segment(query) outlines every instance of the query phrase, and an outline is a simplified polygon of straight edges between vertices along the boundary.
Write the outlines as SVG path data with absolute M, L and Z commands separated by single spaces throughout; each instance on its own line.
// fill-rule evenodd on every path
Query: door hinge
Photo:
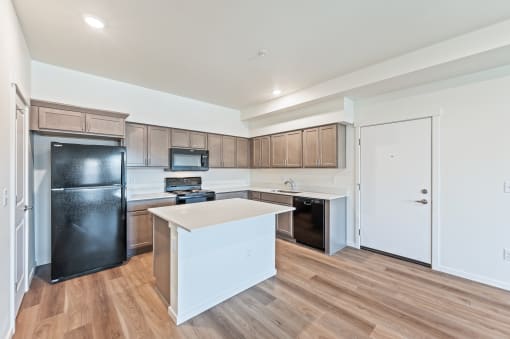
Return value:
M 359 192 L 361 188 L 361 184 L 359 182 L 357 185 L 358 190 Z
M 358 235 L 361 236 L 361 230 L 359 227 L 358 231 Z
M 358 141 L 358 145 L 361 146 L 361 140 L 359 137 Z

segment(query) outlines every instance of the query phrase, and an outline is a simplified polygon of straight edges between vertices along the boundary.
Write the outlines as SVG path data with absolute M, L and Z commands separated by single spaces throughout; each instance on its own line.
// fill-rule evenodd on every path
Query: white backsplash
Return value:
M 202 184 L 204 188 L 225 187 L 240 187 L 250 185 L 250 169 L 210 169 L 209 171 L 199 172 L 168 172 L 158 168 L 129 168 L 127 172 L 127 179 L 128 191 L 132 192 L 136 191 L 137 193 L 164 192 L 164 179 L 168 177 L 188 177 L 197 176 L 202 177 Z
M 350 169 L 344 169 L 342 170 L 336 169 L 258 169 L 251 172 L 251 186 L 258 187 L 281 189 L 288 188 L 283 183 L 290 178 L 295 182 L 295 189 L 299 191 L 303 191 L 346 194 L 352 196 L 352 191 L 354 172 Z

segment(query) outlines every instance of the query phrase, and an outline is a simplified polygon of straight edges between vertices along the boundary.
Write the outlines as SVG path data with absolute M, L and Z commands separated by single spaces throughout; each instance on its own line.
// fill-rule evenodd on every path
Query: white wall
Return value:
M 30 83 L 30 69 L 29 52 L 27 47 L 14 10 L 10 0 L 0 0 L 0 164 L 0 194 L 4 188 L 11 190 L 11 184 L 14 180 L 11 157 L 14 148 L 13 133 L 14 109 L 12 82 L 16 83 L 21 87 L 24 94 L 29 97 Z M 0 273 L 1 277 L 0 282 L 0 338 L 5 338 L 13 326 L 11 310 L 12 289 L 11 270 L 11 252 L 10 231 L 13 205 L 12 198 L 7 207 L 0 204 Z
M 51 65 L 33 61 L 32 66 L 32 98 L 37 99 L 58 102 L 92 108 L 111 110 L 130 114 L 129 121 L 184 128 L 242 136 L 248 136 L 248 129 L 240 119 L 240 112 L 236 110 L 137 86 Z
M 394 121 L 425 116 L 441 112 L 439 129 L 440 147 L 439 179 L 440 183 L 439 222 L 439 270 L 508 289 L 510 289 L 510 262 L 503 261 L 503 248 L 510 248 L 510 228 L 509 219 L 510 195 L 503 192 L 504 180 L 510 180 L 510 134 L 507 129 L 510 124 L 510 76 L 503 77 L 481 81 L 453 88 L 414 94 L 406 97 L 381 98 L 368 104 L 361 104 L 356 107 L 356 124 L 365 124 Z

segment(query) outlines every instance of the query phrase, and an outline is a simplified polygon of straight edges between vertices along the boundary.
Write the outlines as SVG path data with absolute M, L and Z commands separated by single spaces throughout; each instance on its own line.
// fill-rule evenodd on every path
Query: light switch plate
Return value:
M 5 187 L 2 192 L 2 204 L 4 207 L 7 206 L 8 202 L 8 191 Z
M 504 184 L 504 193 L 510 193 L 510 181 L 505 181 Z
M 506 248 L 504 250 L 504 260 L 506 261 L 510 261 L 510 249 Z

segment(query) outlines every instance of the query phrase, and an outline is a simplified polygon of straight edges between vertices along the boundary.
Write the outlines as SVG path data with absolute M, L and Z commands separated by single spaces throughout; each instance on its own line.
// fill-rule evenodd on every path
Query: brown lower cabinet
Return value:
M 251 191 L 247 194 L 250 200 L 256 200 L 271 203 L 289 206 L 293 206 L 293 197 L 285 195 L 262 192 Z M 293 239 L 293 212 L 292 211 L 288 212 L 282 213 L 276 216 L 276 227 L 277 235 L 286 238 Z
M 146 252 L 151 251 L 153 247 L 153 227 L 152 216 L 148 211 L 149 208 L 175 205 L 175 198 L 166 198 L 164 199 L 158 199 L 135 201 L 129 201 L 127 208 L 127 255 L 129 257 Z

